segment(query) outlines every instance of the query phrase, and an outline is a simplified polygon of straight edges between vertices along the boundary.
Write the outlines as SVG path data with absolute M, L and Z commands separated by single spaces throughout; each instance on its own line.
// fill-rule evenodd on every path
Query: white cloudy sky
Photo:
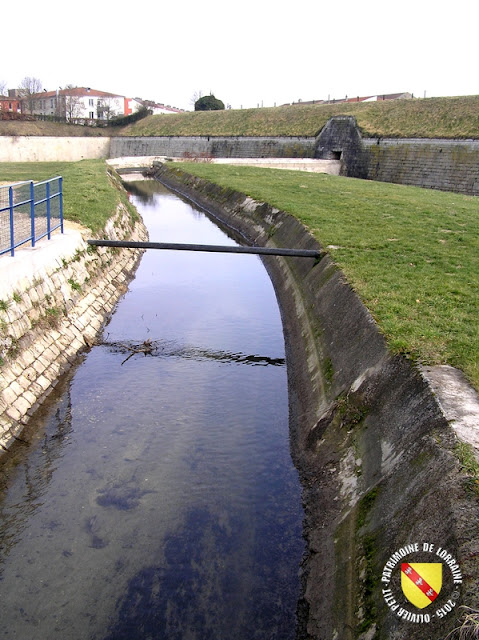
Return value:
M 276 0 L 243 0 L 235 4 L 220 0 L 180 0 L 96 3 L 68 3 L 58 0 L 42 3 L 5 2 L 0 11 L 2 25 L 0 77 L 11 88 L 17 87 L 25 76 L 38 77 L 46 89 L 51 90 L 70 84 L 95 88 L 132 97 L 137 96 L 188 109 L 192 108 L 191 99 L 195 92 L 212 93 L 234 108 L 268 106 L 295 101 L 409 91 L 418 97 L 479 94 L 479 75 L 477 71 L 479 3 L 475 0 L 457 0 L 447 3 L 418 0 L 403 0 L 396 4 L 383 0 L 291 0 L 281 3 Z

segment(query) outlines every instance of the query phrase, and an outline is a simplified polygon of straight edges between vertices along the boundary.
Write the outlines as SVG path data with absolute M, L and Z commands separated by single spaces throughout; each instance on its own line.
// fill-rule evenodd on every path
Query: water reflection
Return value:
M 143 257 L 135 278 L 104 332 L 103 343 L 93 348 L 35 427 L 28 435 L 30 446 L 20 445 L 3 472 L 4 494 L 1 502 L 0 597 L 2 604 L 2 633 L 7 637 L 68 640 L 254 638 L 294 639 L 296 602 L 300 593 L 297 572 L 303 549 L 299 482 L 289 456 L 284 350 L 280 319 L 271 284 L 257 257 L 147 251 Z M 154 240 L 232 244 L 207 218 L 156 184 L 153 193 L 135 201 Z M 131 351 L 148 342 L 151 353 L 137 352 L 125 362 Z
M 45 422 L 45 410 L 38 413 L 36 429 L 27 428 L 22 437 L 10 450 L 10 456 L 0 464 L 0 578 L 2 562 L 23 531 L 28 525 L 28 520 L 42 504 L 42 498 L 48 487 L 59 460 L 71 434 L 71 398 L 68 386 L 63 383 L 61 396 L 54 403 L 50 402 L 48 418 Z M 49 526 L 54 527 L 54 521 Z M 6 494 L 10 488 L 10 495 Z

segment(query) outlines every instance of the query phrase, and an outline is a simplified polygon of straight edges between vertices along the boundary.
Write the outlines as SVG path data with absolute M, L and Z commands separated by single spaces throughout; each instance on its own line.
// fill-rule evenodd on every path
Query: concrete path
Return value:
M 326 173 L 332 175 L 339 175 L 341 163 L 339 160 L 325 160 L 306 158 L 212 158 L 205 161 L 212 164 L 227 164 L 235 166 L 255 166 L 265 168 L 274 168 L 292 170 L 296 170 L 319 173 Z M 176 162 L 192 162 L 191 158 L 157 156 L 133 156 L 129 157 L 116 158 L 107 160 L 107 163 L 115 169 L 120 169 L 144 167 L 151 167 L 154 161 L 164 162 L 168 160 Z M 122 177 L 126 180 L 126 176 L 122 173 Z
M 51 239 L 44 238 L 37 242 L 35 247 L 25 245 L 16 249 L 14 257 L 9 254 L 0 256 L 0 300 L 11 298 L 14 291 L 25 289 L 26 281 L 31 282 L 36 277 L 43 277 L 49 266 L 56 263 L 61 267 L 63 260 L 69 260 L 77 250 L 86 248 L 86 238 L 91 234 L 89 230 L 74 223 L 65 222 L 63 235 L 58 229 L 52 233 Z
M 423 367 L 423 373 L 431 386 L 447 419 L 460 439 L 474 447 L 477 459 L 479 463 L 479 395 L 469 383 L 461 371 L 448 365 L 430 367 Z

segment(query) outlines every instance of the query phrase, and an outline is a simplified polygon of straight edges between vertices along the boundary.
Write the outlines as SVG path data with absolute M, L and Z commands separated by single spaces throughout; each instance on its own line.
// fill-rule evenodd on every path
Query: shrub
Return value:
M 224 103 L 211 94 L 212 95 L 200 97 L 195 103 L 195 111 L 223 110 L 225 109 Z
M 113 118 L 108 122 L 109 126 L 124 126 L 138 121 L 152 114 L 152 111 L 145 106 L 139 108 L 136 112 L 126 116 L 120 116 Z

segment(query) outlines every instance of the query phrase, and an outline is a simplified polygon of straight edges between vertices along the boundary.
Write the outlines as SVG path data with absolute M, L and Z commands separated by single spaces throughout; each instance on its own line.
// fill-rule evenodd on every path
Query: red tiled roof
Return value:
M 57 95 L 66 96 L 76 96 L 81 97 L 86 96 L 99 97 L 101 98 L 106 97 L 110 98 L 117 97 L 125 97 L 118 94 L 114 94 L 85 87 L 75 87 L 70 89 L 60 89 L 57 91 L 46 91 L 40 92 L 34 95 L 35 98 L 43 98 L 56 97 Z

